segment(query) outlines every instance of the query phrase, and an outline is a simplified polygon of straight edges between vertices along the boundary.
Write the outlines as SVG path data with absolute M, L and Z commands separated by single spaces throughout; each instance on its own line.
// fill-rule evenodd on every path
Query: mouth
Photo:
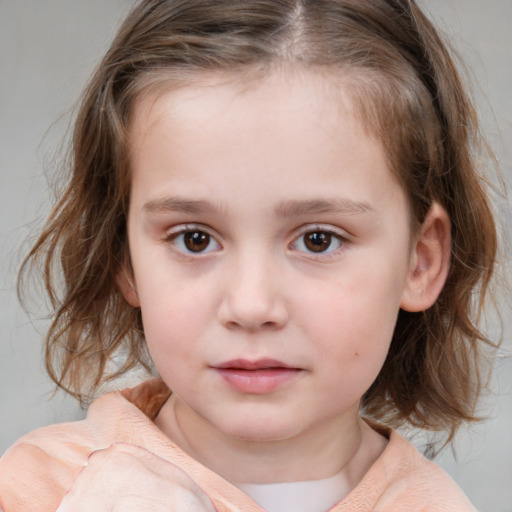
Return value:
M 215 366 L 215 368 L 220 369 L 235 369 L 249 371 L 254 371 L 272 369 L 295 369 L 287 364 L 277 360 L 271 359 L 261 359 L 253 361 L 244 359 L 237 359 L 231 361 L 225 362 Z
M 248 394 L 263 394 L 270 393 L 277 390 L 297 377 L 303 370 L 274 359 L 262 359 L 253 361 L 244 359 L 236 359 L 219 364 L 212 367 L 220 376 L 227 385 L 237 391 Z

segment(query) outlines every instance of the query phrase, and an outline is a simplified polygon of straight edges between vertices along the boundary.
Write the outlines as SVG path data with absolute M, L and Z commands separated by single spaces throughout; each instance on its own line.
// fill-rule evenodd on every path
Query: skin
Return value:
M 282 70 L 251 84 L 220 75 L 207 75 L 193 84 L 172 91 L 146 96 L 137 104 L 130 133 L 132 182 L 128 227 L 132 274 L 126 268 L 119 276 L 119 285 L 130 305 L 141 308 L 147 345 L 160 375 L 173 392 L 155 423 L 188 453 L 230 481 L 259 483 L 325 478 L 344 470 L 349 492 L 383 451 L 387 441 L 359 419 L 359 402 L 385 362 L 399 308 L 418 311 L 431 306 L 443 286 L 449 263 L 449 222 L 443 209 L 434 204 L 420 233 L 412 233 L 407 197 L 388 167 L 384 150 L 362 127 L 342 82 L 306 71 Z M 257 361 L 270 358 L 293 368 L 278 386 L 264 386 L 264 377 L 243 391 L 227 382 L 218 367 L 232 360 Z M 312 242 L 322 238 L 327 241 L 317 253 Z M 193 235 L 204 244 L 191 244 Z
M 58 507 L 57 512 L 170 512 L 188 512 L 192 510 L 198 512 L 215 512 L 215 508 L 205 494 L 188 476 L 184 471 L 143 448 L 119 442 L 105 449 L 96 451 L 89 457 L 88 464 L 82 471 Z

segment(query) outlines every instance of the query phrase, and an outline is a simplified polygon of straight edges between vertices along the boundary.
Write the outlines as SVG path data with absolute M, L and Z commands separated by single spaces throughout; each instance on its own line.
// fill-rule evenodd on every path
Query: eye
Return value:
M 191 229 L 189 230 L 185 230 L 175 234 L 172 234 L 169 238 L 175 247 L 175 248 L 184 253 L 191 254 L 207 253 L 221 248 L 220 244 L 209 234 L 207 232 L 197 229 Z
M 304 233 L 292 243 L 291 248 L 295 250 L 312 253 L 330 253 L 336 250 L 342 246 L 344 242 L 344 238 L 340 235 L 328 230 L 322 229 L 314 229 L 316 230 L 311 230 Z

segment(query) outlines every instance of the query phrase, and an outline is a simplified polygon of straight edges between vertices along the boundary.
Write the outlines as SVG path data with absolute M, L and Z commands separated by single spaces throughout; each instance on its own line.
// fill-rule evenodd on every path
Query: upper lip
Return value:
M 251 370 L 269 369 L 276 368 L 287 368 L 291 369 L 295 367 L 289 365 L 283 362 L 278 360 L 265 358 L 256 360 L 238 359 L 232 360 L 218 364 L 214 366 L 217 369 L 228 369 Z

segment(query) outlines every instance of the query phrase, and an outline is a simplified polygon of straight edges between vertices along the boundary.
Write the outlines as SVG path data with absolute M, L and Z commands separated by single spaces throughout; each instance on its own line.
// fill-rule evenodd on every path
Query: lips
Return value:
M 280 361 L 272 359 L 262 359 L 254 361 L 243 359 L 237 359 L 235 360 L 229 361 L 215 366 L 215 368 L 222 369 L 235 369 L 251 371 L 266 369 L 278 369 L 276 368 L 292 369 L 292 367 Z
M 270 393 L 277 390 L 298 376 L 302 371 L 302 369 L 294 367 L 280 361 L 272 359 L 261 359 L 253 361 L 244 359 L 236 359 L 216 365 L 213 368 L 228 386 L 239 392 L 249 394 L 263 394 Z

